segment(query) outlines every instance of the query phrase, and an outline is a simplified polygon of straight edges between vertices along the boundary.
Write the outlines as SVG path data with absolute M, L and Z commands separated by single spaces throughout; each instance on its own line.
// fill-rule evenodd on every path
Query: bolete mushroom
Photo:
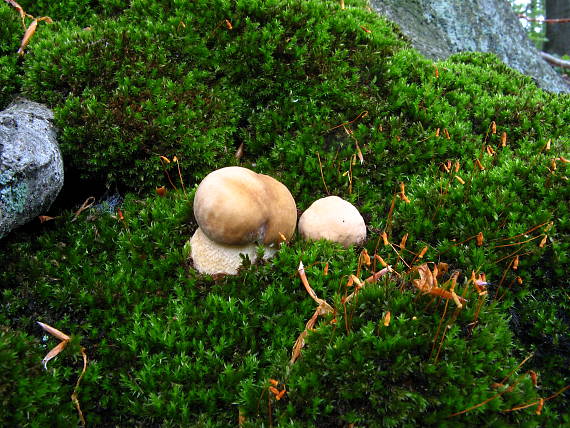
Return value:
M 329 196 L 315 201 L 301 216 L 299 220 L 299 231 L 302 237 L 307 240 L 315 240 L 324 239 L 339 243 L 346 247 L 363 243 L 366 238 L 366 228 L 364 220 L 356 208 L 351 203 L 336 196 Z
M 199 227 L 191 240 L 191 255 L 196 269 L 203 273 L 212 274 L 221 273 L 236 274 L 242 260 L 240 254 L 247 255 L 253 263 L 256 258 L 256 245 L 261 244 L 267 246 L 266 255 L 270 257 L 282 241 L 290 239 L 295 230 L 297 215 L 295 202 L 290 192 L 283 184 L 269 176 L 256 173 L 243 167 L 227 167 L 212 172 L 205 177 L 196 191 L 194 199 L 194 214 Z

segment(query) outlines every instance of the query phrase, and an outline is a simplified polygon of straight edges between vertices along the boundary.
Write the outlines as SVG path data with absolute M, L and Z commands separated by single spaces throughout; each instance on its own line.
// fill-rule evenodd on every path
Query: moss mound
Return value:
M 0 105 L 5 105 L 17 91 L 53 107 L 66 167 L 66 185 L 77 199 L 89 196 L 80 189 L 99 183 L 128 193 L 122 206 L 100 204 L 77 217 L 68 210 L 54 210 L 55 220 L 21 229 L 0 242 L 0 321 L 7 346 L 0 349 L 4 375 L 13 397 L 0 421 L 6 425 L 65 424 L 78 416 L 69 400 L 80 370 L 79 343 L 86 348 L 90 363 L 78 393 L 88 424 L 191 426 L 228 426 L 242 414 L 246 425 L 339 426 L 353 423 L 361 426 L 560 425 L 569 422 L 570 414 L 560 404 L 569 392 L 546 401 L 541 415 L 535 415 L 536 405 L 510 413 L 504 411 L 551 396 L 570 383 L 570 351 L 566 268 L 570 254 L 567 169 L 570 111 L 570 96 L 544 93 L 529 79 L 509 69 L 491 55 L 462 54 L 434 64 L 408 48 L 395 27 L 367 10 L 364 1 L 347 1 L 344 11 L 337 2 L 292 0 L 161 2 L 138 0 L 130 2 L 20 3 L 29 14 L 52 17 L 54 24 L 40 24 L 23 59 L 15 56 L 23 31 L 18 12 L 2 2 L 0 13 L 7 25 L 0 29 Z M 211 170 L 236 163 L 273 176 L 288 186 L 302 210 L 318 197 L 333 193 L 353 202 L 364 215 L 369 228 L 368 253 L 381 255 L 399 274 L 365 287 L 350 305 L 343 303 L 347 278 L 358 271 L 358 251 L 323 243 L 293 242 L 268 263 L 247 267 L 235 278 L 211 278 L 198 275 L 188 263 L 188 240 L 195 227 L 190 208 L 193 192 L 170 192 L 163 199 L 154 194 L 155 185 L 179 186 L 179 174 L 190 190 Z M 468 301 L 462 311 L 414 290 L 412 269 L 426 260 L 448 263 L 451 270 L 461 270 L 458 288 Z M 302 259 L 317 295 L 327 300 L 336 311 L 320 319 L 296 364 L 288 364 L 293 344 L 316 308 L 298 281 L 297 267 Z M 40 348 L 29 336 L 39 337 L 38 319 L 74 336 L 74 346 L 48 365 L 49 370 L 22 372 L 56 343 Z M 468 278 L 485 271 L 490 283 L 486 300 L 477 295 Z M 495 397 L 486 404 L 452 418 L 447 417 Z M 539 374 L 539 390 L 533 385 L 529 369 Z M 269 387 L 287 391 L 279 401 Z M 390 325 L 382 324 L 388 310 L 393 315 Z M 522 368 L 516 366 L 532 352 L 533 356 Z M 24 348 L 34 349 L 22 362 Z M 382 231 L 392 245 L 383 245 Z

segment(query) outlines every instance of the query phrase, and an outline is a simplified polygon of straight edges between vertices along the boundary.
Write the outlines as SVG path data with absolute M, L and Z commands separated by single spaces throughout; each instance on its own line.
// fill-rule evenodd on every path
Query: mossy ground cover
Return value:
M 568 274 L 570 221 L 567 165 L 570 112 L 570 97 L 545 93 L 489 55 L 459 55 L 435 64 L 410 49 L 395 27 L 367 10 L 364 1 L 347 2 L 344 11 L 336 1 L 241 1 L 95 2 L 21 4 L 33 16 L 51 16 L 55 24 L 41 23 L 22 59 L 15 56 L 23 30 L 16 11 L 0 3 L 0 13 L 7 25 L 0 28 L 0 102 L 5 106 L 16 91 L 53 107 L 66 167 L 66 197 L 75 201 L 91 196 L 82 189 L 104 185 L 116 187 L 127 196 L 119 211 L 92 208 L 75 218 L 66 199 L 53 211 L 56 220 L 20 229 L 0 242 L 2 410 L 0 422 L 8 426 L 76 425 L 79 415 L 69 399 L 82 367 L 79 348 L 84 347 L 90 360 L 78 394 L 87 425 L 148 426 L 224 426 L 236 424 L 240 411 L 250 426 L 403 426 L 420 425 L 557 426 L 570 422 L 563 404 L 568 391 L 546 402 L 539 416 L 536 405 L 509 413 L 504 411 L 551 396 L 570 383 Z M 366 218 L 369 234 L 364 248 L 379 255 L 399 272 L 363 289 L 353 303 L 342 304 L 348 275 L 357 273 L 360 248 L 344 249 L 329 243 L 305 243 L 295 238 L 270 262 L 245 267 L 237 277 L 213 278 L 197 274 L 188 261 L 188 239 L 196 228 L 191 209 L 193 187 L 212 169 L 237 164 L 274 176 L 290 188 L 301 210 L 318 197 L 335 194 L 354 202 Z M 458 313 L 453 304 L 418 294 L 409 267 L 429 261 L 449 263 L 450 271 L 461 270 L 458 289 L 468 301 Z M 321 318 L 296 363 L 289 364 L 293 344 L 316 308 L 302 286 L 296 271 L 303 260 L 311 287 L 337 311 Z M 44 372 L 39 361 L 57 342 L 43 334 L 36 321 L 47 323 L 73 336 L 70 346 Z M 485 272 L 491 284 L 484 301 L 468 281 L 472 272 Z M 164 167 L 179 190 L 159 198 L 153 187 L 168 184 Z M 287 392 L 281 401 L 271 397 L 269 379 L 277 379 Z M 179 189 L 178 165 L 188 191 Z M 180 159 L 165 166 L 158 156 Z M 533 385 L 529 370 L 538 373 L 538 388 Z M 448 417 L 496 397 L 464 414 Z M 383 322 L 388 310 L 393 318 L 387 327 Z M 234 155 L 241 145 L 245 153 L 238 160 Z M 384 246 L 382 231 L 393 245 Z

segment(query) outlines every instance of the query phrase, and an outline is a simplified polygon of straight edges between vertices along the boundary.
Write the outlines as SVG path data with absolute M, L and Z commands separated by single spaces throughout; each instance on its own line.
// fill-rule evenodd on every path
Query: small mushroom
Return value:
M 301 216 L 299 222 L 299 231 L 302 237 L 307 240 L 315 240 L 324 239 L 339 243 L 346 247 L 363 243 L 366 238 L 366 228 L 364 220 L 356 208 L 350 203 L 336 196 L 329 196 L 315 201 Z
M 271 177 L 240 167 L 227 167 L 215 171 L 206 176 L 196 191 L 194 199 L 194 214 L 199 226 L 191 240 L 191 254 L 196 268 L 203 273 L 214 274 L 219 273 L 236 274 L 242 260 L 240 254 L 248 255 L 252 263 L 256 261 L 256 245 L 263 244 L 275 251 L 280 243 L 291 238 L 295 230 L 297 215 L 295 202 L 289 190 L 281 183 Z M 265 257 L 272 256 L 271 251 L 266 250 Z

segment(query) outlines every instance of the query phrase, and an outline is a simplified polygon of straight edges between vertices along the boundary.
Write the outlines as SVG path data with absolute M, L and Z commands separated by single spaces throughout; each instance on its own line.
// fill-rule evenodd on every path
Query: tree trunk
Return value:
M 570 55 L 570 23 L 548 23 L 546 29 L 546 38 L 548 39 L 544 46 L 544 51 L 560 55 Z M 546 0 L 545 3 L 546 19 L 557 19 L 570 18 L 570 1 L 566 0 Z

